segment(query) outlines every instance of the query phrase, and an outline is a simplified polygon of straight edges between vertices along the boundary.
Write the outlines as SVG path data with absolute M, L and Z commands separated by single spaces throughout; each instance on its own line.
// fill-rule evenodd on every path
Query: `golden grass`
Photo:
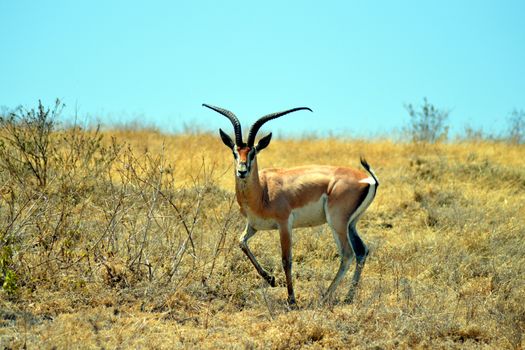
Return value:
M 117 199 L 95 191 L 103 201 L 92 196 L 72 206 L 69 220 L 77 223 L 79 238 L 62 246 L 71 248 L 70 264 L 41 260 L 38 243 L 22 242 L 12 262 L 20 280 L 17 295 L 2 294 L 0 309 L 0 348 L 239 348 L 523 348 L 525 344 L 525 186 L 525 147 L 493 142 L 466 142 L 432 145 L 397 144 L 389 141 L 297 140 L 275 140 L 259 156 L 259 167 L 283 167 L 314 163 L 358 167 L 360 155 L 365 155 L 381 181 L 376 199 L 357 227 L 371 251 L 355 302 L 349 305 L 340 301 L 350 286 L 348 276 L 337 290 L 338 300 L 332 305 L 320 305 L 318 301 L 337 271 L 338 257 L 331 234 L 326 226 L 294 230 L 294 280 L 299 310 L 289 310 L 276 232 L 259 232 L 249 243 L 262 264 L 275 273 L 279 287 L 271 288 L 262 281 L 236 244 L 244 224 L 233 199 L 232 156 L 217 136 L 209 134 L 170 136 L 152 132 L 114 132 L 108 133 L 116 136 L 119 144 L 129 143 L 129 153 L 123 152 L 102 181 L 112 181 L 123 194 L 117 211 Z M 132 177 L 124 171 L 132 159 L 143 166 Z M 150 183 L 157 181 L 164 195 L 174 201 L 180 216 Z M 181 216 L 190 227 L 194 248 L 190 248 Z M 139 250 L 145 261 L 137 265 L 133 259 Z M 59 261 L 61 254 L 55 247 L 50 255 Z M 86 215 L 76 221 L 74 215 Z M 173 260 L 180 261 L 174 270 Z M 164 178 L 154 177 L 162 171 Z

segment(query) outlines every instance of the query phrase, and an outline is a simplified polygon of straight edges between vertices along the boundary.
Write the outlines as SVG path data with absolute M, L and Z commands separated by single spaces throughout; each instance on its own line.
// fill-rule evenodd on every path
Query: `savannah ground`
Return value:
M 99 132 L 72 128 L 47 133 L 47 149 L 16 145 L 8 130 L 3 130 L 0 181 L 0 237 L 1 241 L 0 348 L 165 348 L 380 348 L 524 348 L 525 323 L 525 146 L 492 141 L 462 141 L 433 144 L 331 139 L 275 140 L 258 157 L 260 168 L 292 166 L 315 163 L 359 167 L 359 157 L 364 154 L 381 181 L 375 200 L 357 227 L 370 250 L 357 296 L 351 305 L 341 301 L 350 286 L 351 269 L 338 289 L 335 302 L 326 306 L 318 303 L 338 269 L 339 256 L 328 226 L 294 230 L 293 270 L 298 310 L 290 310 L 286 303 L 286 291 L 277 231 L 260 231 L 249 243 L 261 263 L 276 275 L 278 286 L 272 289 L 260 277 L 238 246 L 238 238 L 245 225 L 235 202 L 232 156 L 216 134 L 165 135 L 153 130 L 123 130 Z

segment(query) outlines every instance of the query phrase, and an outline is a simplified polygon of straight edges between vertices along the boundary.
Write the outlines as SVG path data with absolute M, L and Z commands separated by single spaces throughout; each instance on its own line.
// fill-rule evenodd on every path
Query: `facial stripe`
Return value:
M 250 147 L 246 147 L 240 148 L 242 147 L 237 147 L 236 151 L 239 156 L 238 160 L 242 162 L 247 162 L 248 160 L 248 156 L 250 153 L 251 149 Z
M 243 173 L 245 177 L 250 171 L 252 163 L 255 158 L 256 152 L 254 148 L 247 147 L 235 147 L 233 151 L 235 159 L 236 167 L 237 174 Z

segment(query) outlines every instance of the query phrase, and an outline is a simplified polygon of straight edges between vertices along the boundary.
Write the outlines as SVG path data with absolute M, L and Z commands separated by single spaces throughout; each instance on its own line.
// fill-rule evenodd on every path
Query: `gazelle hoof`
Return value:
M 348 304 L 352 304 L 354 300 L 355 295 L 355 291 L 353 291 L 347 295 L 344 300 L 345 303 Z
M 271 287 L 276 287 L 276 284 L 275 277 L 271 275 L 267 275 L 265 276 L 264 277 L 264 278 L 268 283 Z

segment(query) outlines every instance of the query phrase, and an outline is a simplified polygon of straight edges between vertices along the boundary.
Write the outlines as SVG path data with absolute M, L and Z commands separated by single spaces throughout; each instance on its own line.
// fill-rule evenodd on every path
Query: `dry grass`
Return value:
M 2 293 L 0 308 L 0 347 L 11 348 L 373 348 L 523 348 L 525 324 L 525 186 L 525 147 L 488 142 L 427 145 L 397 144 L 387 141 L 343 141 L 332 139 L 307 141 L 275 140 L 259 157 L 260 167 L 282 167 L 312 163 L 358 166 L 359 155 L 364 154 L 382 181 L 375 201 L 358 226 L 371 251 L 356 300 L 350 306 L 340 302 L 325 306 L 317 304 L 339 266 L 336 248 L 328 227 L 294 230 L 294 278 L 299 309 L 288 310 L 276 232 L 259 232 L 250 243 L 261 263 L 276 273 L 278 288 L 270 288 L 261 280 L 236 243 L 244 224 L 233 198 L 232 156 L 215 135 L 168 136 L 152 132 L 117 132 L 104 136 L 107 149 L 112 134 L 121 147 L 109 166 L 95 175 L 80 173 L 69 189 L 60 180 L 60 168 L 52 169 L 48 186 L 28 193 L 3 172 L 0 214 L 3 220 L 9 219 L 10 202 L 20 215 L 15 219 L 16 235 L 9 240 L 14 253 L 5 265 L 17 275 L 16 288 Z M 350 286 L 348 276 L 338 290 L 339 300 Z

